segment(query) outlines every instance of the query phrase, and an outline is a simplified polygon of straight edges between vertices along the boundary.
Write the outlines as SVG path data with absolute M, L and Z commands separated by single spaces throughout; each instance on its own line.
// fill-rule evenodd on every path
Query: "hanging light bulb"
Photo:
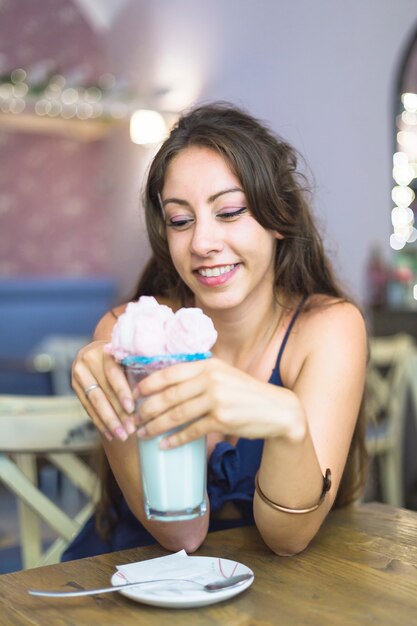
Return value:
M 409 93 L 406 93 L 402 94 L 401 99 L 404 107 L 406 111 L 414 112 L 417 111 L 417 94 L 408 92 Z
M 167 127 L 163 116 L 157 111 L 141 109 L 143 110 L 138 110 L 133 113 L 130 120 L 130 137 L 133 143 L 141 145 L 157 144 L 164 140 L 167 134 Z
M 405 245 L 405 240 L 394 233 L 395 234 L 391 234 L 390 239 L 390 245 L 392 249 L 397 250 L 401 250 Z
M 414 170 L 408 163 L 407 165 L 395 166 L 393 167 L 393 171 L 392 175 L 396 183 L 400 186 L 408 186 L 411 181 L 413 180 L 414 176 Z
M 415 193 L 410 187 L 406 186 L 395 186 L 392 191 L 392 198 L 396 205 L 400 207 L 408 207 L 413 201 L 415 197 Z
M 394 227 L 399 227 L 412 225 L 414 221 L 414 212 L 408 207 L 394 207 L 391 212 L 391 220 Z

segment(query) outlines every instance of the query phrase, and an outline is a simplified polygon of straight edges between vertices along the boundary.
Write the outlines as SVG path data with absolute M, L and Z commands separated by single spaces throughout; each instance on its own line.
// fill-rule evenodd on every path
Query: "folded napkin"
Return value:
M 118 574 L 125 582 L 156 581 L 163 579 L 176 579 L 155 584 L 159 587 L 177 592 L 202 591 L 199 587 L 190 583 L 183 582 L 184 580 L 195 581 L 204 585 L 234 575 L 239 564 L 231 561 L 226 561 L 219 558 L 211 558 L 195 556 L 191 557 L 183 550 L 174 554 L 144 561 L 117 566 Z M 155 585 L 147 585 L 143 588 L 151 591 L 155 591 Z

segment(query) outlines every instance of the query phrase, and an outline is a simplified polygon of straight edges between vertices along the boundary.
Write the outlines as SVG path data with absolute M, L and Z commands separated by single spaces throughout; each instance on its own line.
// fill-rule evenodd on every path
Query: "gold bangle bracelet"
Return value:
M 322 503 L 326 494 L 331 489 L 331 473 L 330 469 L 326 469 L 325 475 L 323 477 L 323 488 L 318 502 L 311 507 L 302 509 L 285 507 L 276 503 L 268 498 L 261 489 L 259 484 L 258 471 L 255 477 L 255 488 L 256 492 L 262 500 L 265 503 L 272 508 L 281 512 L 292 514 L 304 514 L 316 511 Z

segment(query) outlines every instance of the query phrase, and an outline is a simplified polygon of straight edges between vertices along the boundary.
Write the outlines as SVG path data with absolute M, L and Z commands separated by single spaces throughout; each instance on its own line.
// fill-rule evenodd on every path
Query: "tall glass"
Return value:
M 206 502 L 205 498 L 206 486 L 207 446 L 206 437 L 199 438 L 174 449 L 165 450 L 160 448 L 161 439 L 185 427 L 181 426 L 150 439 L 138 439 L 139 458 L 145 510 L 148 520 L 171 521 L 189 520 L 205 514 L 206 510 Z M 128 357 L 122 362 L 132 391 L 142 379 L 156 371 L 181 362 L 200 360 L 210 357 L 211 353 L 166 355 L 154 357 Z M 143 400 L 138 398 L 136 408 L 137 410 Z

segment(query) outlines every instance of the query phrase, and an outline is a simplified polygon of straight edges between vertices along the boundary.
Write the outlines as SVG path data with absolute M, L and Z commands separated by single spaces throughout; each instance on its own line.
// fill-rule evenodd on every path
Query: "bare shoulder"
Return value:
M 366 325 L 363 314 L 355 304 L 349 301 L 321 295 L 314 295 L 303 313 L 303 322 L 300 326 L 300 333 L 307 333 L 313 340 L 318 337 L 323 340 L 327 337 L 331 340 L 335 338 L 335 336 L 343 338 L 348 336 L 357 335 L 358 340 L 362 340 L 366 342 Z
M 112 309 L 106 313 L 104 315 L 99 321 L 95 329 L 94 334 L 94 340 L 100 340 L 109 339 L 111 336 L 112 329 L 118 318 L 124 311 L 127 305 L 123 304 Z
M 359 308 L 349 301 L 316 294 L 310 298 L 307 305 L 300 314 L 294 329 L 291 333 L 288 344 L 283 356 L 281 373 L 286 386 L 292 388 L 301 371 L 306 369 L 307 363 L 316 368 L 322 368 L 327 361 L 330 367 L 335 366 L 340 361 L 365 364 L 367 355 L 367 336 L 365 320 Z
M 352 302 L 344 299 L 335 298 L 319 294 L 311 297 L 303 311 L 304 322 L 317 324 L 317 325 L 333 323 L 351 323 L 366 326 L 363 315 L 359 308 Z
M 299 349 L 304 350 L 304 359 L 329 359 L 335 363 L 337 360 L 347 358 L 365 362 L 368 348 L 366 323 L 363 314 L 356 305 L 349 301 L 321 296 L 315 296 L 306 310 L 300 323 L 298 342 Z

